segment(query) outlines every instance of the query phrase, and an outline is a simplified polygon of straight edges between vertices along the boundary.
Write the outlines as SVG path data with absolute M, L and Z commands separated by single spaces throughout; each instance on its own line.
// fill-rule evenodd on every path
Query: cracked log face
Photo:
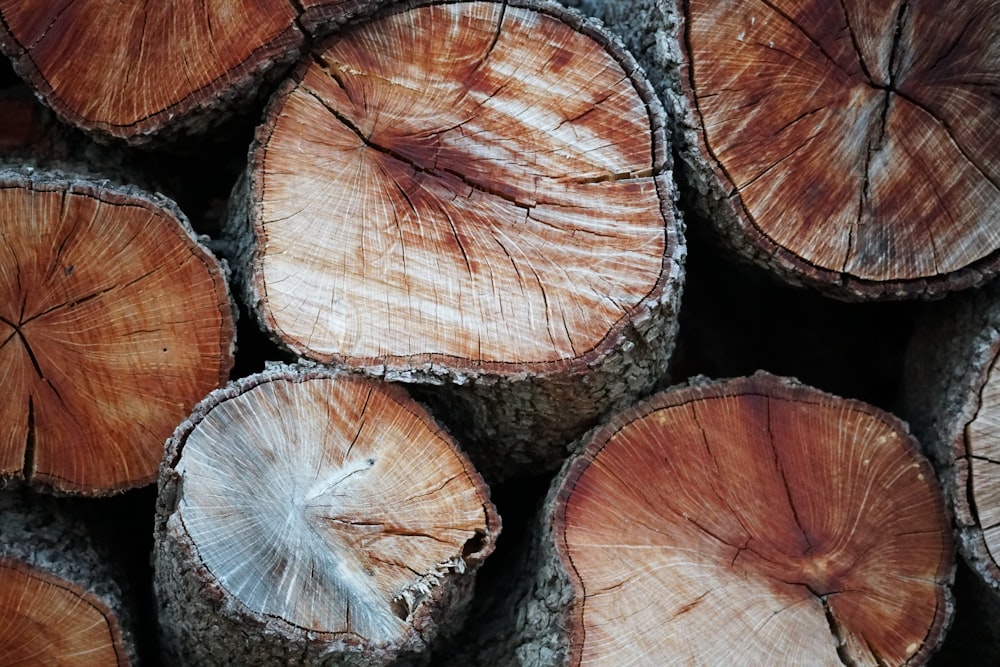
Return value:
M 759 374 L 749 378 L 667 392 L 618 417 L 597 432 L 561 482 L 555 517 L 556 544 L 576 591 L 572 629 L 574 664 L 727 664 L 894 665 L 923 663 L 941 640 L 951 615 L 950 584 L 953 562 L 951 528 L 933 471 L 900 421 L 862 403 L 836 398 L 773 376 Z
M 525 366 L 578 369 L 619 342 L 621 331 L 647 298 L 658 298 L 666 289 L 668 261 L 677 249 L 667 181 L 655 175 L 664 163 L 663 148 L 652 136 L 651 112 L 621 64 L 603 45 L 553 15 L 504 3 L 474 2 L 400 8 L 336 36 L 306 60 L 272 102 L 251 159 L 251 221 L 256 243 L 250 269 L 253 296 L 266 326 L 290 349 L 316 360 L 403 368 L 428 361 L 459 369 L 495 369 L 524 374 Z
M 59 493 L 105 495 L 155 481 L 164 441 L 203 396 L 225 381 L 232 365 L 233 325 L 228 289 L 220 264 L 195 239 L 165 201 L 128 189 L 35 173 L 0 172 L 0 384 L 6 392 L 0 407 L 0 478 L 16 478 Z
M 362 653 L 373 664 L 385 664 L 401 653 L 423 651 L 439 628 L 471 592 L 471 574 L 492 550 L 500 525 L 484 483 L 446 433 L 402 390 L 375 381 L 327 372 L 284 369 L 245 379 L 209 397 L 169 443 L 157 522 L 157 583 L 162 623 L 174 651 L 196 662 L 216 664 L 220 658 L 211 651 L 237 651 L 239 664 L 266 664 L 264 655 L 327 657 L 335 653 Z M 243 640 L 252 627 L 267 630 Z
M 296 11 L 291 2 L 235 2 L 228 0 L 181 0 L 166 3 L 152 0 L 124 3 L 113 0 L 86 0 L 50 2 L 0 1 L 0 47 L 12 59 L 17 70 L 62 118 L 87 131 L 140 143 L 178 117 L 204 113 L 206 109 L 224 105 L 228 98 L 249 94 L 263 72 L 280 62 L 289 62 L 298 52 L 303 39 L 295 23 Z
M 0 558 L 0 665 L 57 665 L 61 667 L 106 667 L 110 665 L 126 666 L 130 664 L 127 653 L 122 644 L 117 620 L 111 610 L 98 598 L 70 582 L 18 562 Z
M 736 245 L 749 256 L 771 263 L 796 282 L 804 280 L 852 298 L 917 295 L 968 286 L 982 280 L 981 272 L 995 273 L 998 261 L 1000 206 L 1000 6 L 997 2 L 825 1 L 789 2 L 691 0 L 680 3 L 690 99 L 697 111 L 706 154 L 737 212 Z

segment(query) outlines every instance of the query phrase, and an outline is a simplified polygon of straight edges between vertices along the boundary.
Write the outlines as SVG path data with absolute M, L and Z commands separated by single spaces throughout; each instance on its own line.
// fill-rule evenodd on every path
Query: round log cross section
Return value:
M 249 266 L 251 297 L 267 327 L 290 349 L 309 358 L 373 367 L 408 367 L 423 361 L 465 371 L 491 369 L 524 374 L 526 367 L 581 367 L 606 353 L 646 300 L 662 294 L 678 244 L 670 211 L 670 186 L 658 174 L 665 160 L 662 142 L 654 141 L 649 103 L 607 47 L 555 15 L 501 2 L 464 2 L 399 8 L 345 31 L 318 48 L 273 99 L 250 162 L 250 216 L 255 249 Z
M 283 368 L 246 378 L 209 396 L 168 443 L 156 522 L 156 580 L 167 651 L 184 664 L 278 665 L 300 660 L 305 664 L 383 665 L 403 655 L 424 652 L 440 630 L 456 623 L 472 595 L 472 574 L 492 551 L 501 524 L 483 482 L 446 433 L 400 388 L 368 379 L 323 371 Z
M 12 59 L 15 68 L 62 118 L 86 131 L 139 143 L 184 117 L 199 119 L 208 110 L 225 106 L 233 97 L 249 96 L 265 71 L 297 58 L 303 38 L 295 22 L 297 15 L 293 3 L 225 0 L 180 0 L 168 2 L 150 0 L 122 3 L 117 0 L 86 0 L 26 3 L 15 0 L 0 0 L 0 47 Z
M 974 285 L 1000 266 L 1000 60 L 1000 4 L 993 2 L 825 1 L 793 2 L 690 0 L 677 4 L 688 68 L 685 81 L 707 161 L 732 205 L 731 212 L 717 211 L 716 222 L 738 250 L 798 282 L 807 281 L 848 299 L 924 295 Z
M 105 495 L 154 482 L 164 442 L 200 399 L 226 381 L 233 362 L 234 332 L 233 309 L 223 268 L 197 241 L 183 216 L 170 201 L 131 188 L 71 178 L 56 173 L 0 171 L 0 384 L 6 392 L 0 406 L 0 480 L 14 478 L 60 493 Z
M 553 522 L 555 545 L 575 590 L 571 629 L 572 665 L 697 664 L 899 665 L 923 663 L 942 638 L 951 614 L 950 583 L 953 567 L 951 528 L 934 472 L 901 422 L 877 409 L 760 373 L 750 378 L 671 391 L 619 416 L 597 432 L 558 484 Z

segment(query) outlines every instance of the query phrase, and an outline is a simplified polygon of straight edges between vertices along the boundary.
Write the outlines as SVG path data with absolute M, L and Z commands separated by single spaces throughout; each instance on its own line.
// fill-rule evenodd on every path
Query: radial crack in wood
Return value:
M 233 362 L 233 310 L 224 271 L 212 255 L 196 241 L 182 214 L 168 201 L 137 190 L 53 173 L 0 171 L 0 384 L 10 391 L 0 410 L 0 478 L 19 479 L 61 493 L 104 495 L 153 482 L 162 453 L 162 443 L 201 397 L 225 381 Z
M 644 59 L 655 85 L 678 114 L 674 132 L 695 206 L 736 251 L 795 283 L 808 283 L 840 298 L 859 299 L 929 296 L 978 284 L 1000 267 L 1000 238 L 994 222 L 1000 218 L 1000 119 L 1000 6 L 993 1 L 927 3 L 904 0 L 824 2 L 674 0 L 666 3 L 643 0 L 631 12 L 613 11 L 613 3 L 591 3 Z
M 674 216 L 662 110 L 632 59 L 610 35 L 553 2 L 487 2 L 403 3 L 348 28 L 317 47 L 273 98 L 251 154 L 247 178 L 234 192 L 227 234 L 235 240 L 237 273 L 246 297 L 265 329 L 296 354 L 409 381 L 512 384 L 509 413 L 544 413 L 555 392 L 580 396 L 560 417 L 570 427 L 536 426 L 529 439 L 564 443 L 580 434 L 608 404 L 647 389 L 662 375 L 671 346 L 684 246 Z M 529 400 L 526 380 L 565 384 L 541 389 Z M 472 388 L 453 401 L 476 403 Z M 498 389 L 486 392 L 499 405 Z
M 293 655 L 314 661 L 336 656 L 337 664 L 387 664 L 401 656 L 425 651 L 439 632 L 452 632 L 471 595 L 472 573 L 492 550 L 500 524 L 483 482 L 445 432 L 400 389 L 371 380 L 323 371 L 283 368 L 245 379 L 210 396 L 169 442 L 157 518 L 156 579 L 163 628 L 171 658 L 189 664 L 281 665 Z
M 752 377 L 716 383 L 702 382 L 665 392 L 619 415 L 587 437 L 585 446 L 556 479 L 543 507 L 532 558 L 525 560 L 524 584 L 496 600 L 506 618 L 490 641 L 482 641 L 478 656 L 499 655 L 497 664 L 557 664 L 755 665 L 760 664 L 885 665 L 922 664 L 935 651 L 951 621 L 954 554 L 950 525 L 935 475 L 901 421 L 868 405 L 827 395 L 789 380 L 760 373 Z M 542 619 L 534 624 L 514 620 L 523 617 Z

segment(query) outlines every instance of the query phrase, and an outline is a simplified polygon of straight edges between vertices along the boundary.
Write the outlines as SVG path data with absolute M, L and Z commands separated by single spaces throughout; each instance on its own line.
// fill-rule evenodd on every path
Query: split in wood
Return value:
M 662 97 L 675 112 L 673 135 L 690 201 L 718 234 L 741 255 L 796 284 L 810 284 L 837 298 L 866 299 L 931 296 L 976 285 L 1000 269 L 1000 239 L 994 229 L 1000 214 L 1000 77 L 1000 7 L 994 2 L 959 1 L 923 4 L 903 0 L 777 3 L 761 0 L 638 0 L 622 12 L 619 3 L 591 2 L 639 55 Z
M 496 642 L 482 641 L 479 656 L 498 656 L 498 664 L 544 665 L 709 664 L 903 665 L 924 663 L 942 639 L 952 616 L 951 584 L 954 562 L 950 525 L 933 470 L 900 420 L 868 405 L 834 397 L 773 375 L 760 374 L 727 382 L 697 384 L 662 393 L 613 419 L 590 435 L 581 454 L 570 461 L 556 480 L 543 509 L 533 556 L 511 580 L 523 583 L 497 596 L 506 621 L 494 624 Z
M 8 392 L 0 407 L 0 478 L 21 480 L 58 493 L 105 495 L 154 482 L 164 441 L 205 394 L 225 382 L 233 362 L 233 309 L 223 267 L 195 238 L 185 218 L 169 200 L 131 188 L 54 172 L 0 170 L 0 384 Z
M 439 634 L 457 630 L 471 597 L 474 571 L 492 551 L 501 525 L 483 482 L 447 434 L 399 387 L 327 370 L 281 367 L 244 379 L 210 395 L 168 443 L 156 516 L 155 580 L 165 647 L 171 664 L 280 665 L 293 657 L 306 662 L 337 659 L 337 664 L 380 665 L 426 652 Z

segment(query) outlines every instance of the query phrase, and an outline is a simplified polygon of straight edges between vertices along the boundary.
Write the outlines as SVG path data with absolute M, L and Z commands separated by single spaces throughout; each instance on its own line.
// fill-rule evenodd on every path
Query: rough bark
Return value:
M 120 572 L 115 569 L 114 562 L 76 521 L 48 499 L 7 490 L 0 492 L 0 650 L 0 665 L 58 665 L 62 667 L 121 667 L 137 663 L 137 655 L 132 630 L 134 614 Z
M 586 437 L 582 453 L 570 460 L 556 479 L 541 511 L 535 542 L 515 589 L 498 595 L 499 619 L 490 624 L 474 653 L 455 663 L 529 665 L 713 664 L 908 665 L 924 663 L 941 642 L 952 615 L 953 546 L 947 513 L 933 471 L 901 421 L 868 405 L 827 395 L 792 381 L 761 373 L 749 378 L 675 388 L 618 415 Z
M 0 478 L 18 480 L 58 493 L 105 495 L 154 482 L 162 453 L 162 443 L 200 398 L 226 380 L 233 363 L 234 314 L 223 266 L 198 242 L 181 212 L 169 200 L 128 187 L 62 173 L 26 168 L 0 171 L 0 385 L 9 392 L 0 408 Z
M 245 301 L 274 340 L 296 354 L 422 387 L 421 395 L 458 432 L 483 474 L 493 480 L 530 467 L 556 468 L 570 443 L 606 412 L 629 403 L 663 377 L 673 343 L 685 248 L 674 204 L 662 109 L 635 63 L 616 38 L 553 2 L 412 3 L 394 6 L 337 34 L 307 57 L 273 98 L 251 151 L 247 176 L 233 193 L 227 234 L 233 241 L 234 264 Z
M 743 257 L 774 272 L 793 284 L 808 284 L 836 297 L 853 300 L 932 296 L 980 284 L 1000 266 L 995 223 L 1000 216 L 1000 163 L 996 142 L 1000 132 L 1000 7 L 994 2 L 826 2 L 776 3 L 759 0 L 641 0 L 637 2 L 586 0 L 581 4 L 623 35 L 672 113 L 673 138 L 680 158 L 678 169 L 693 205 L 721 239 Z
M 1000 590 L 1000 527 L 1000 454 L 997 450 L 997 388 L 1000 383 L 996 363 L 1000 350 L 1000 287 L 995 282 L 982 290 L 954 296 L 939 304 L 929 305 L 907 351 L 902 410 L 936 465 L 947 497 L 954 512 L 959 548 L 970 567 L 995 590 Z
M 433 642 L 459 629 L 472 594 L 475 570 L 493 550 L 500 524 L 484 483 L 445 431 L 400 388 L 362 377 L 313 368 L 279 366 L 212 393 L 168 442 L 160 483 L 155 532 L 155 581 L 164 647 L 169 665 L 353 665 L 422 664 Z

